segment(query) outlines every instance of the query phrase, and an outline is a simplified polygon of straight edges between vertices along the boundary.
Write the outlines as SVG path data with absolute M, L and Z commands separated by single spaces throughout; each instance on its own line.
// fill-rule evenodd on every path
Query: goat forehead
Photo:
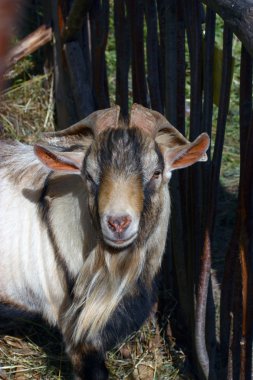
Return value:
M 154 140 L 135 129 L 128 129 L 121 128 L 114 130 L 109 130 L 103 133 L 96 142 L 89 158 L 88 166 L 94 170 L 99 167 L 103 171 L 104 169 L 109 167 L 115 170 L 116 172 L 129 174 L 138 172 L 147 171 L 155 166 L 159 160 L 159 156 Z

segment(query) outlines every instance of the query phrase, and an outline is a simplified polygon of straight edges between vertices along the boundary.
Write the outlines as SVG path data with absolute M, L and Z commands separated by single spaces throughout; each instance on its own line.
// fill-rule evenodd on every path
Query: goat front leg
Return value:
M 105 365 L 105 361 L 103 352 L 97 351 L 93 348 L 88 347 L 85 345 L 80 345 L 71 348 L 68 353 L 72 363 L 75 376 L 75 380 L 108 380 L 108 371 Z

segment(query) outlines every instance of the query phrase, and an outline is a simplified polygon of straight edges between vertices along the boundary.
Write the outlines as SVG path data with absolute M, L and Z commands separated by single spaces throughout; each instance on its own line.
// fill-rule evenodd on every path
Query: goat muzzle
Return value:
M 124 232 L 129 226 L 132 220 L 131 216 L 129 215 L 124 215 L 122 216 L 109 216 L 107 222 L 109 227 L 113 232 L 120 233 Z

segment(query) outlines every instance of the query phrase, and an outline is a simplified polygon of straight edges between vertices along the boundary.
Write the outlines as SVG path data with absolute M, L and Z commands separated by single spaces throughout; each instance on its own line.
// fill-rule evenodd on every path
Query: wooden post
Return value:
M 161 89 L 159 73 L 161 69 L 160 67 L 159 52 L 158 34 L 157 25 L 157 11 L 156 2 L 153 0 L 149 1 L 144 2 L 146 22 L 147 24 L 147 39 L 146 43 L 147 49 L 147 80 L 149 89 L 149 93 L 151 105 L 151 108 L 159 112 L 163 113 L 163 108 L 160 87 Z
M 80 31 L 81 30 L 85 20 L 87 12 L 89 11 L 92 5 L 93 0 L 75 0 L 72 4 L 71 9 L 68 16 L 67 17 L 62 34 L 62 38 L 64 42 L 68 42 L 71 41 L 76 40 Z
M 132 57 L 132 77 L 133 97 L 133 101 L 140 104 L 144 106 L 148 106 L 147 97 L 147 93 L 146 74 L 145 70 L 144 47 L 143 22 L 144 22 L 144 4 L 143 0 L 127 0 L 128 10 L 130 22 L 131 47 Z
M 95 101 L 95 107 L 99 109 L 106 108 L 110 107 L 108 88 L 107 71 L 106 67 L 105 52 L 107 42 L 109 23 L 109 0 L 104 0 L 100 1 L 94 0 L 89 14 L 90 16 L 91 42 L 91 52 L 92 74 L 92 84 L 94 93 Z
M 130 29 L 129 18 L 127 14 L 126 3 L 125 1 L 114 0 L 114 17 L 116 53 L 116 104 L 120 105 L 121 109 L 121 113 L 124 118 L 128 118 L 128 104 L 129 94 L 128 83 L 130 63 L 131 54 L 130 45 Z
M 56 1 L 52 2 L 50 1 L 49 7 L 51 7 L 51 15 L 53 23 L 55 40 L 53 48 L 54 74 L 55 97 L 56 111 L 56 121 L 57 129 L 63 129 L 73 124 L 78 120 L 75 105 L 74 99 L 73 99 L 67 67 L 63 58 L 63 48 L 61 36 L 62 28 L 64 24 L 62 4 L 58 4 Z

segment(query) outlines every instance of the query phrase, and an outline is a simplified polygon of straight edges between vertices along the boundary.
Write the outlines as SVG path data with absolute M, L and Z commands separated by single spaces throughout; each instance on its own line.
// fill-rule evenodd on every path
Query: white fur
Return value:
M 72 278 L 77 279 L 75 285 L 75 302 L 70 307 L 66 315 L 66 325 L 63 321 L 63 332 L 68 329 L 68 322 L 79 307 L 83 309 L 73 330 L 75 342 L 82 338 L 85 332 L 89 331 L 88 337 L 95 343 L 99 332 L 103 327 L 120 300 L 130 289 L 130 284 L 134 284 L 142 272 L 144 265 L 148 267 L 150 282 L 159 269 L 166 239 L 166 234 L 170 210 L 170 199 L 167 187 L 164 183 L 163 192 L 164 206 L 156 230 L 145 242 L 143 246 L 130 254 L 127 248 L 116 256 L 105 251 L 101 253 L 101 247 L 88 212 L 86 187 L 80 176 L 65 174 L 63 182 L 62 174 L 55 174 L 50 177 L 50 183 L 45 200 L 50 205 L 48 216 L 56 244 Z M 49 235 L 47 221 L 43 220 L 38 204 L 43 185 L 50 171 L 37 159 L 31 147 L 20 144 L 8 145 L 1 142 L 0 187 L 0 256 L 1 264 L 0 287 L 0 301 L 6 301 L 26 309 L 42 314 L 47 321 L 55 325 L 61 320 L 61 308 L 66 295 L 66 285 L 55 254 L 55 249 Z M 126 208 L 126 198 L 119 196 L 117 212 Z M 127 210 L 134 218 L 133 229 L 140 224 L 132 209 Z M 124 274 L 118 275 L 117 267 L 121 265 L 128 267 Z M 96 263 L 100 254 L 104 263 L 100 270 Z

